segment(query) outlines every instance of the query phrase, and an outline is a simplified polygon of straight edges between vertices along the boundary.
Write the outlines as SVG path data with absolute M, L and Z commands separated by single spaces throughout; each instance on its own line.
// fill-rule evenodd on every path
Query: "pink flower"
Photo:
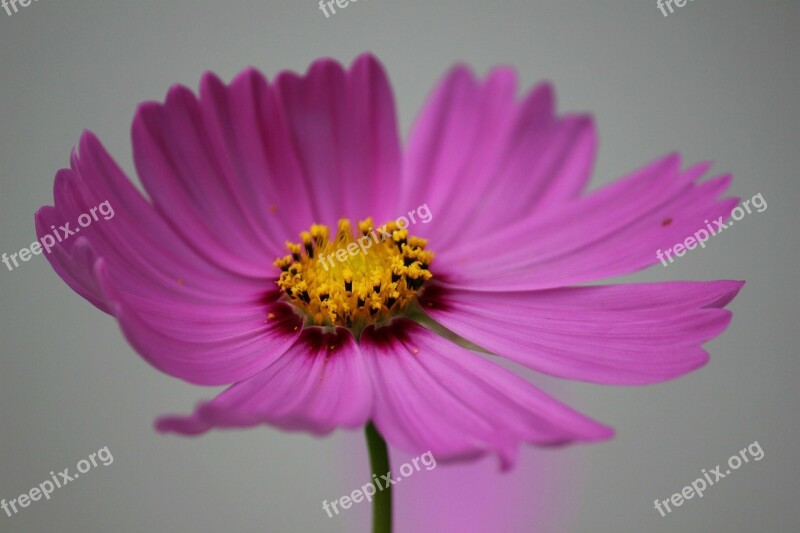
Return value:
M 650 384 L 675 378 L 703 365 L 709 357 L 700 346 L 724 331 L 732 315 L 722 308 L 735 297 L 743 282 L 731 281 L 582 286 L 575 285 L 634 272 L 656 263 L 655 251 L 691 235 L 705 220 L 727 215 L 737 199 L 718 200 L 730 183 L 730 175 L 698 183 L 710 164 L 682 169 L 677 154 L 664 157 L 599 190 L 586 192 L 597 146 L 592 120 L 586 115 L 555 115 L 552 88 L 543 83 L 518 101 L 514 71 L 500 67 L 480 81 L 461 65 L 451 71 L 435 91 L 414 125 L 405 151 L 400 150 L 392 92 L 382 68 L 371 55 L 363 55 L 347 71 L 331 59 L 315 62 L 305 76 L 284 72 L 271 84 L 254 68 L 243 71 L 227 86 L 211 73 L 202 77 L 199 97 L 183 86 L 171 87 L 164 104 L 146 103 L 138 107 L 132 128 L 134 159 L 147 198 L 134 187 L 92 133 L 85 132 L 68 168 L 55 174 L 55 207 L 43 206 L 36 216 L 39 237 L 107 199 L 117 215 L 59 243 L 48 258 L 56 271 L 74 291 L 117 319 L 129 343 L 157 369 L 195 384 L 232 386 L 188 416 L 168 416 L 157 421 L 159 431 L 198 434 L 214 428 L 238 428 L 266 424 L 323 435 L 338 427 L 357 428 L 371 420 L 389 443 L 411 453 L 429 450 L 441 461 L 496 454 L 510 467 L 521 442 L 543 445 L 609 439 L 612 430 L 571 409 L 452 338 L 456 335 L 488 352 L 556 377 L 610 384 Z M 417 218 L 404 229 L 398 220 L 416 210 Z M 385 221 L 389 239 L 372 237 Z

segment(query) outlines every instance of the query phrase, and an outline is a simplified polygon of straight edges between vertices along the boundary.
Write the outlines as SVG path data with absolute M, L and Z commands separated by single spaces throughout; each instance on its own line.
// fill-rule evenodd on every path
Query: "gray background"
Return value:
M 602 184 L 665 152 L 678 149 L 688 161 L 714 159 L 716 172 L 734 172 L 733 194 L 748 198 L 760 192 L 770 205 L 667 268 L 658 266 L 624 281 L 733 278 L 749 282 L 731 307 L 736 317 L 726 334 L 709 344 L 711 364 L 679 381 L 645 388 L 613 388 L 579 384 L 559 385 L 561 397 L 619 430 L 612 443 L 547 452 L 526 452 L 528 460 L 549 468 L 528 479 L 508 478 L 530 490 L 499 497 L 483 486 L 486 505 L 449 503 L 458 513 L 492 523 L 517 511 L 519 524 L 498 526 L 496 530 L 621 532 L 797 531 L 798 517 L 798 395 L 797 259 L 798 151 L 800 9 L 797 2 L 695 0 L 664 19 L 653 0 L 585 1 L 361 0 L 326 20 L 314 0 L 244 1 L 172 0 L 168 1 L 40 0 L 10 18 L 0 11 L 0 252 L 14 252 L 34 241 L 33 213 L 40 205 L 52 203 L 52 174 L 68 163 L 69 151 L 84 127 L 96 132 L 125 170 L 132 171 L 128 128 L 137 102 L 161 98 L 174 81 L 195 88 L 203 70 L 213 70 L 227 80 L 244 66 L 255 65 L 270 76 L 285 68 L 301 71 L 318 56 L 331 56 L 349 63 L 360 51 L 374 51 L 390 72 L 404 133 L 433 83 L 454 61 L 464 61 L 480 72 L 499 62 L 515 66 L 525 87 L 545 78 L 555 82 L 561 110 L 590 110 L 597 119 L 601 147 L 593 187 Z M 332 520 L 321 511 L 320 502 L 352 491 L 367 474 L 360 465 L 361 435 L 339 432 L 324 440 L 266 429 L 214 434 L 191 440 L 157 435 L 150 427 L 157 414 L 186 411 L 211 392 L 156 373 L 127 346 L 113 321 L 72 293 L 40 256 L 11 273 L 0 267 L 0 498 L 13 498 L 101 447 L 109 445 L 116 462 L 97 469 L 10 519 L 0 513 L 0 530 L 16 532 L 285 531 L 364 531 L 366 508 Z M 664 519 L 653 508 L 654 498 L 664 499 L 756 439 L 764 447 L 765 459 L 748 465 Z M 425 531 L 426 518 L 409 518 L 401 521 L 401 530 Z M 416 476 L 422 479 L 448 473 L 442 468 Z M 504 510 L 490 498 L 515 504 Z

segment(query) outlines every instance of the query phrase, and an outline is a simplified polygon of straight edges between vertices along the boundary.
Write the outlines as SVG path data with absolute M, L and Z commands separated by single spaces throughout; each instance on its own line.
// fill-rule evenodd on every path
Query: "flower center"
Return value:
M 375 230 L 371 217 L 358 223 L 360 236 L 356 239 L 349 220 L 344 218 L 339 220 L 335 238 L 331 240 L 328 226 L 316 224 L 311 226 L 310 231 L 300 233 L 301 244 L 286 242 L 290 255 L 277 259 L 273 264 L 283 270 L 277 283 L 291 303 L 305 314 L 308 325 L 343 326 L 359 332 L 369 324 L 376 324 L 403 313 L 422 291 L 424 283 L 432 278 L 429 266 L 434 256 L 432 252 L 425 250 L 427 240 L 408 235 L 408 230 L 392 221 Z

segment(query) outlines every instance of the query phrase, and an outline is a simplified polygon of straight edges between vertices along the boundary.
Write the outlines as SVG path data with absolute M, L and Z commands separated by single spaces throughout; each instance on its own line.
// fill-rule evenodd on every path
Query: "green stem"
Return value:
M 390 472 L 388 450 L 385 441 L 373 424 L 369 422 L 366 427 L 365 431 L 371 467 L 371 472 L 378 480 L 383 475 Z M 373 533 L 392 533 L 392 500 L 391 485 L 381 490 L 377 490 L 373 502 Z

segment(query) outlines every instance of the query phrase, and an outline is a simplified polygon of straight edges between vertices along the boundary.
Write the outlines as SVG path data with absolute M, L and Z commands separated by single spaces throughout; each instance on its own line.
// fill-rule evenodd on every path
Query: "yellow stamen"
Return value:
M 307 324 L 326 326 L 345 326 L 358 332 L 369 324 L 376 324 L 403 313 L 422 291 L 425 283 L 433 277 L 429 268 L 435 254 L 425 250 L 428 241 L 413 236 L 393 222 L 388 223 L 379 230 L 374 228 L 372 218 L 357 223 L 359 236 L 355 237 L 348 219 L 339 220 L 335 238 L 330 240 L 329 227 L 316 224 L 300 235 L 301 243 L 286 242 L 289 255 L 277 259 L 273 264 L 282 270 L 278 283 L 286 298 L 307 316 Z

